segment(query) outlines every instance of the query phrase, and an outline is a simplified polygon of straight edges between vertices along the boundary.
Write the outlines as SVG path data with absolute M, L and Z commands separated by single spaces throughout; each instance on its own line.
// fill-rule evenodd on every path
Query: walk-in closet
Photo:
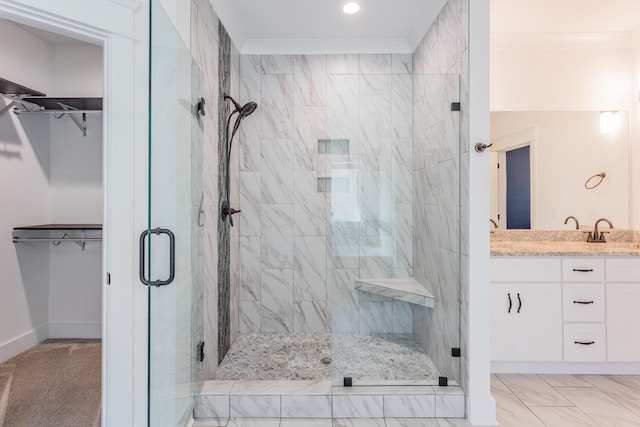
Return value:
M 100 396 L 102 313 L 102 286 L 107 280 L 102 273 L 103 173 L 103 48 L 99 46 L 14 22 L 0 19 L 0 413 L 0 425 L 12 426 L 33 425 L 100 425 Z

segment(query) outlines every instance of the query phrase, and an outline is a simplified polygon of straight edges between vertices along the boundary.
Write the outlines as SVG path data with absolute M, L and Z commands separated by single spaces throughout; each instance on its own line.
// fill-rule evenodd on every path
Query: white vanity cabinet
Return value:
M 507 257 L 491 257 L 490 272 L 492 300 L 491 360 L 493 372 L 584 373 L 640 373 L 640 257 L 591 256 L 583 257 Z
M 607 285 L 606 294 L 606 312 L 607 346 L 608 360 L 618 362 L 640 361 L 640 259 L 606 259 L 606 268 Z
M 562 355 L 561 279 L 560 260 L 550 259 L 505 258 L 491 259 L 491 297 L 492 309 L 491 352 L 492 360 L 501 361 L 549 361 L 561 359 Z
M 563 343 L 564 357 L 558 360 L 577 362 L 602 362 L 606 360 L 605 306 L 605 259 L 598 257 L 591 257 L 587 258 L 562 258 L 562 284 L 563 294 L 562 298 L 563 312 Z

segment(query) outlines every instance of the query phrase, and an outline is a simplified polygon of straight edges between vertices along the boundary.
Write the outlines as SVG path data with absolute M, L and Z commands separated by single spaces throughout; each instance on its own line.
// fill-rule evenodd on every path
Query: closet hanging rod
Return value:
M 79 242 L 98 241 L 102 241 L 102 238 L 43 238 L 38 238 L 16 237 L 12 238 L 13 243 L 28 242 L 26 241 L 37 242 Z
M 16 114 L 51 114 L 84 113 L 102 113 L 102 110 L 45 110 L 33 111 L 17 110 L 17 109 L 13 112 Z

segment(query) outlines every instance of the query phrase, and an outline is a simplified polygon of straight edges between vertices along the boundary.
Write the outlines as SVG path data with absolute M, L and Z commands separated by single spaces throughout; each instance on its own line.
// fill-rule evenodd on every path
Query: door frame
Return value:
M 103 179 L 104 193 L 102 281 L 102 426 L 135 426 L 146 425 L 147 325 L 146 287 L 138 281 L 137 235 L 147 227 L 148 115 L 148 4 L 134 0 L 61 0 L 53 2 L 49 0 L 0 0 L 0 17 L 103 46 L 104 70 L 103 147 Z M 107 284 L 107 272 L 111 283 Z
M 538 129 L 534 126 L 511 134 L 490 140 L 493 145 L 491 149 L 493 153 L 497 154 L 497 160 L 499 164 L 506 165 L 506 152 L 526 146 L 530 146 L 530 162 L 531 210 L 530 214 L 531 225 L 531 229 L 537 228 L 537 201 L 538 197 L 537 190 L 537 178 L 538 174 L 537 159 L 537 139 Z M 497 172 L 498 194 L 498 210 L 499 218 L 498 222 L 499 228 L 506 229 L 506 167 L 495 168 L 492 163 L 491 168 L 492 174 Z

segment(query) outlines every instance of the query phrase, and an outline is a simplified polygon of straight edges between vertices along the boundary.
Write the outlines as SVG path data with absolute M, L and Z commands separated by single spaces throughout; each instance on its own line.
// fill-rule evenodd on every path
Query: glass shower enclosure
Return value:
M 158 0 L 152 0 L 150 6 L 150 51 L 149 150 L 148 227 L 140 236 L 141 280 L 148 288 L 148 426 L 184 426 L 191 416 L 195 395 L 199 392 L 203 379 L 202 356 L 203 231 L 200 204 L 203 193 L 202 170 L 203 129 L 199 117 L 199 97 L 202 92 L 202 73 Z

